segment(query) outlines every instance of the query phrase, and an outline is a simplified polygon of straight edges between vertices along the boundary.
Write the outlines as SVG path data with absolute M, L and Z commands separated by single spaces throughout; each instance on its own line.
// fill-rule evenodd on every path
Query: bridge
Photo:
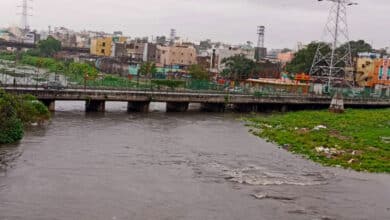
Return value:
M 0 47 L 5 47 L 20 48 L 18 49 L 24 48 L 29 49 L 36 48 L 37 46 L 37 44 L 26 43 L 22 42 L 8 41 L 0 40 Z M 62 47 L 61 50 L 63 51 L 72 52 L 85 53 L 89 53 L 91 49 L 87 48 L 71 47 Z
M 105 102 L 128 102 L 128 112 L 148 112 L 150 102 L 165 102 L 167 107 L 167 112 L 183 112 L 187 110 L 190 103 L 200 103 L 203 110 L 213 112 L 223 112 L 227 106 L 231 106 L 236 110 L 241 112 L 260 111 L 283 111 L 305 109 L 325 109 L 329 107 L 332 99 L 330 96 L 306 95 L 299 95 L 293 94 L 257 96 L 253 94 L 236 94 L 212 92 L 181 91 L 123 90 L 96 89 L 88 88 L 84 89 L 78 88 L 68 88 L 60 90 L 52 90 L 41 87 L 14 87 L 4 87 L 4 90 L 13 94 L 31 94 L 35 96 L 45 104 L 51 111 L 55 111 L 55 101 L 85 101 L 85 108 L 87 112 L 105 112 Z M 370 97 L 372 98 L 344 98 L 344 103 L 347 108 L 383 108 L 390 107 L 390 99 Z

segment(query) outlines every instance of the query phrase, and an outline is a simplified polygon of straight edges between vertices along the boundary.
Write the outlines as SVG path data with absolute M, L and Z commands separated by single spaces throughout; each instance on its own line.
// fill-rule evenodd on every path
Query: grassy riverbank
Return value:
M 330 166 L 339 166 L 360 171 L 379 172 L 390 173 L 390 109 L 385 109 L 381 110 L 347 110 L 345 114 L 334 114 L 327 111 L 309 111 L 293 112 L 285 114 L 277 114 L 267 117 L 261 116 L 257 117 L 247 118 L 252 131 L 255 135 L 275 143 L 292 152 L 306 156 L 311 159 L 322 164 Z
M 28 95 L 20 96 L 16 96 L 8 94 L 1 90 L 0 91 L 0 144 L 6 144 L 16 142 L 22 139 L 24 134 L 24 127 L 28 126 L 34 123 L 40 123 L 50 118 L 50 114 L 46 106 L 41 103 L 35 99 L 35 97 Z

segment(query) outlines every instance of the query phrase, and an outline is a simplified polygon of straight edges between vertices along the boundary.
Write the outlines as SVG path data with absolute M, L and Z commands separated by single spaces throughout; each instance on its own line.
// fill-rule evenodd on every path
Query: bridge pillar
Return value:
M 281 104 L 280 110 L 282 113 L 286 113 L 288 110 L 288 105 L 284 104 L 282 106 Z
M 127 111 L 130 112 L 138 112 L 145 113 L 149 112 L 149 108 L 150 102 L 128 102 Z
M 201 106 L 202 111 L 209 112 L 224 112 L 226 107 L 224 103 L 202 103 Z
M 88 101 L 87 100 L 85 105 L 86 109 L 86 112 L 104 112 L 105 110 L 105 101 L 93 100 L 89 100 Z
M 169 112 L 183 112 L 187 111 L 189 107 L 189 103 L 187 102 L 167 102 L 166 105 L 166 111 Z
M 48 109 L 49 111 L 54 112 L 55 110 L 55 100 L 51 99 L 43 99 L 45 100 L 40 100 Z
M 234 108 L 235 111 L 247 113 L 248 112 L 257 112 L 258 110 L 258 105 L 256 104 L 248 104 L 245 103 L 241 104 L 234 104 L 233 108 Z

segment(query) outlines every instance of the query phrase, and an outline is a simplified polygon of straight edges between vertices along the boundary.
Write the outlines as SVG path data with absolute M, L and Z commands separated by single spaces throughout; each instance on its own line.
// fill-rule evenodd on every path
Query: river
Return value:
M 0 220 L 77 220 L 172 220 L 180 219 L 199 220 L 230 220 L 289 219 L 304 220 L 347 219 L 390 219 L 390 175 L 361 173 L 335 168 L 326 168 L 281 149 L 252 135 L 235 114 L 214 114 L 192 111 L 185 113 L 164 113 L 160 104 L 153 104 L 151 114 L 126 114 L 126 104 L 108 103 L 106 114 L 84 114 L 83 103 L 71 102 L 57 102 L 57 111 L 48 125 L 35 127 L 26 132 L 25 138 L 17 144 L 0 147 Z

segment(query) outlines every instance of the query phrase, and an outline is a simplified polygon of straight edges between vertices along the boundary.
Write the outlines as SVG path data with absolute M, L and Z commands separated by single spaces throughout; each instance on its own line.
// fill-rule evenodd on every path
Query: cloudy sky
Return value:
M 121 29 L 126 35 L 135 36 L 145 36 L 168 35 L 171 28 L 177 29 L 178 35 L 187 39 L 196 41 L 207 38 L 232 43 L 243 43 L 249 40 L 256 43 L 256 25 L 266 25 L 266 46 L 272 48 L 294 47 L 297 42 L 307 43 L 313 40 L 320 39 L 330 6 L 330 2 L 317 2 L 317 0 L 163 0 L 33 0 L 32 5 L 33 9 L 30 21 L 30 26 L 35 29 L 47 29 L 48 25 L 55 26 L 64 26 L 78 30 L 99 30 L 109 32 Z M 364 39 L 371 43 L 377 48 L 390 46 L 390 31 L 389 26 L 390 0 L 357 0 L 359 5 L 350 8 L 348 17 L 350 26 L 350 39 Z M 20 23 L 20 17 L 17 13 L 21 0 L 0 0 L 0 26 L 3 27 Z

